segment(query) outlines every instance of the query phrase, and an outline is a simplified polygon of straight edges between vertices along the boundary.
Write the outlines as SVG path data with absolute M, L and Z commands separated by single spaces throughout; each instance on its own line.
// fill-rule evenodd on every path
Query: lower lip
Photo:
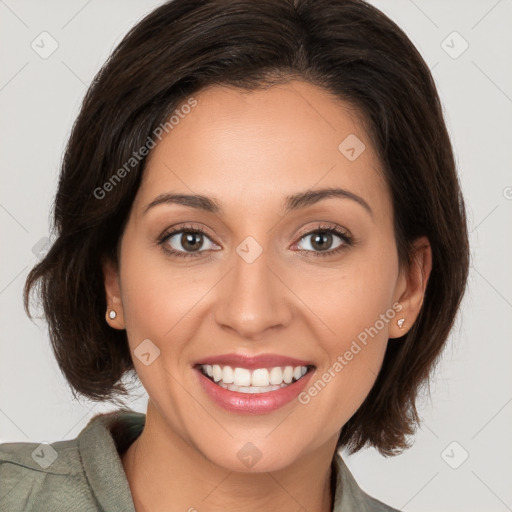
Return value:
M 225 389 L 212 381 L 202 373 L 201 369 L 196 369 L 199 376 L 201 386 L 209 397 L 219 406 L 231 412 L 246 414 L 262 414 L 271 412 L 278 409 L 290 402 L 299 395 L 310 379 L 313 372 L 311 370 L 298 380 L 281 389 L 267 392 L 250 394 L 232 391 Z

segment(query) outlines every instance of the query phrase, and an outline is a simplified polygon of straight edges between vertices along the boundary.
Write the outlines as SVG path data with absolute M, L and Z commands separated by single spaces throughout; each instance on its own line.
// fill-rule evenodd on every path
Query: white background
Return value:
M 434 511 L 512 511 L 512 435 L 511 313 L 512 309 L 511 234 L 512 206 L 511 141 L 512 127 L 512 0 L 377 0 L 372 1 L 402 27 L 416 45 L 433 71 L 445 110 L 467 204 L 472 248 L 472 264 L 467 295 L 446 351 L 434 377 L 429 398 L 426 392 L 419 402 L 423 424 L 411 449 L 394 458 L 383 458 L 373 449 L 345 458 L 361 488 L 386 503 L 409 512 Z M 55 441 L 76 437 L 90 417 L 113 406 L 73 401 L 68 387 L 54 360 L 43 321 L 30 322 L 22 308 L 22 286 L 29 270 L 38 261 L 32 249 L 48 235 L 51 204 L 55 193 L 61 155 L 87 86 L 117 43 L 141 17 L 161 3 L 155 0 L 51 0 L 0 0 L 0 109 L 1 178 L 0 199 L 1 256 L 0 275 L 0 441 Z M 45 60 L 31 48 L 31 44 L 45 30 L 58 42 L 58 49 Z M 141 386 L 129 406 L 145 413 L 146 394 Z M 455 31 L 470 45 L 462 55 L 452 58 L 465 44 Z M 466 451 L 470 457 L 456 469 L 449 467 L 459 465 Z

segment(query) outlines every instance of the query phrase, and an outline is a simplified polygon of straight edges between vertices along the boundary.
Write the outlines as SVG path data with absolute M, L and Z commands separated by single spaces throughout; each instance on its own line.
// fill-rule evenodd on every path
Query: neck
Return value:
M 231 471 L 212 463 L 182 438 L 158 426 L 157 417 L 149 402 L 144 431 L 121 457 L 137 512 L 182 511 L 194 512 L 205 510 L 212 512 L 252 512 L 258 510 L 278 510 L 285 512 L 305 509 L 310 511 L 331 512 L 334 500 L 334 492 L 331 486 L 331 464 L 337 438 L 330 443 L 297 460 L 292 465 L 273 472 L 248 473 Z

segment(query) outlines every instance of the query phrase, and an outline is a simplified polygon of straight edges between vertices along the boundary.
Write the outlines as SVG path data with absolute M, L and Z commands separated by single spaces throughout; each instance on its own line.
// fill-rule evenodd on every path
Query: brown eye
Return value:
M 195 251 L 199 250 L 203 243 L 203 235 L 199 233 L 183 233 L 179 239 L 179 242 L 183 248 L 187 251 Z
M 182 256 L 193 256 L 198 255 L 209 250 L 216 250 L 220 248 L 210 240 L 210 238 L 201 229 L 195 228 L 183 228 L 177 229 L 163 235 L 159 241 L 159 244 L 163 246 L 165 251 L 173 255 Z
M 332 229 L 327 230 L 317 230 L 301 237 L 301 242 L 310 239 L 301 250 L 319 252 L 329 252 L 334 251 L 344 245 L 348 245 L 349 241 L 347 236 Z
M 211 249 L 214 244 L 205 234 L 197 231 L 186 231 L 182 230 L 171 235 L 167 240 L 167 244 L 170 245 L 172 250 L 183 252 L 198 252 L 201 248 L 206 249 Z

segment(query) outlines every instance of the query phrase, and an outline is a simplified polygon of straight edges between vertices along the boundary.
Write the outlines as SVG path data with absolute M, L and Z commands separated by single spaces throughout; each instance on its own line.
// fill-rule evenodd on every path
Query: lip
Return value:
M 195 370 L 198 376 L 200 384 L 208 397 L 217 405 L 228 411 L 240 414 L 247 414 L 252 415 L 269 413 L 278 409 L 289 403 L 297 397 L 306 386 L 315 370 L 311 369 L 301 378 L 285 387 L 274 391 L 250 394 L 231 391 L 222 387 L 215 383 L 206 376 L 198 366 Z M 301 363 L 296 366 L 306 366 Z
M 287 356 L 275 354 L 265 354 L 255 355 L 232 353 L 208 357 L 201 360 L 194 365 L 199 366 L 208 364 L 211 365 L 217 364 L 245 368 L 251 370 L 259 368 L 264 368 L 282 366 L 314 366 L 312 362 L 293 358 Z

